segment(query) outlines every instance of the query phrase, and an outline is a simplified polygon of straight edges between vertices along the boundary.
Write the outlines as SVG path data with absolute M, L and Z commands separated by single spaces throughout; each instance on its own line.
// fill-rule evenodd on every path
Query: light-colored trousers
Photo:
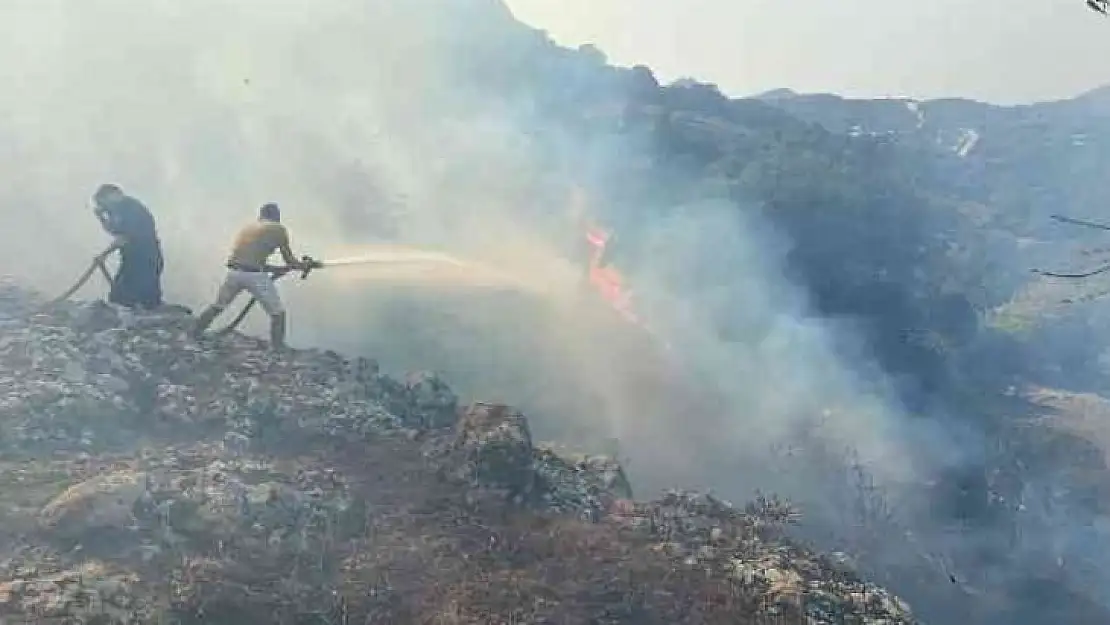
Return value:
M 221 309 L 227 308 L 242 291 L 246 291 L 255 298 L 270 317 L 284 314 L 285 309 L 275 283 L 267 272 L 251 272 L 229 269 L 225 279 L 218 291 L 215 306 Z

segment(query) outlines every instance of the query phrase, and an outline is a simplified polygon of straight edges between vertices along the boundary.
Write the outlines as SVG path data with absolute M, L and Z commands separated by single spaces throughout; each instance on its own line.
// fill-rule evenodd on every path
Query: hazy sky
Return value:
M 772 0 L 506 0 L 519 19 L 546 30 L 562 44 L 596 43 L 617 65 L 647 64 L 663 79 L 691 76 L 717 84 L 731 95 L 744 95 L 779 87 L 862 96 L 904 95 L 914 97 L 962 96 L 997 102 L 1017 102 L 1068 97 L 1110 81 L 1106 52 L 1110 36 L 1110 22 L 1084 6 L 1083 0 L 828 0 L 813 2 Z

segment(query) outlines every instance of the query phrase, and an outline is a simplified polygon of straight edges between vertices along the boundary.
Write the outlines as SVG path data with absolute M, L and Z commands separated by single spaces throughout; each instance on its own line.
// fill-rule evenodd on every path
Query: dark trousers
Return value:
M 159 307 L 163 304 L 161 282 L 161 276 L 164 266 L 164 261 L 160 245 L 157 241 L 137 241 L 126 245 L 120 251 L 120 263 L 109 296 L 109 302 L 128 307 L 151 309 Z

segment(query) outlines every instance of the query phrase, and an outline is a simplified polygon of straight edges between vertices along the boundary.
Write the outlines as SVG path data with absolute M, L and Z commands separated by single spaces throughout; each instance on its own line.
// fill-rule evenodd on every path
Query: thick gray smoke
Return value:
M 59 2 L 5 4 L 4 77 L 18 95 L 1 103 L 9 185 L 5 200 L 4 266 L 48 289 L 60 290 L 104 243 L 85 201 L 98 182 L 116 181 L 154 208 L 169 259 L 165 284 L 170 299 L 196 307 L 212 295 L 231 234 L 266 200 L 282 203 L 297 249 L 323 257 L 381 241 L 442 249 L 489 266 L 545 292 L 516 297 L 563 297 L 586 259 L 569 255 L 567 242 L 582 239 L 581 226 L 570 219 L 565 197 L 543 191 L 577 182 L 543 168 L 539 148 L 525 131 L 544 122 L 519 99 L 492 97 L 465 83 L 452 58 L 459 40 L 484 41 L 478 27 L 491 30 L 487 44 L 500 44 L 507 31 L 493 2 L 471 22 L 450 21 L 464 8 L 485 7 L 477 1 L 448 10 L 445 3 L 285 2 L 264 8 L 211 0 L 184 8 L 175 3 Z M 883 401 L 870 399 L 824 346 L 824 328 L 800 318 L 805 302 L 780 278 L 776 249 L 747 236 L 743 223 L 717 223 L 736 213 L 731 204 L 679 211 L 644 230 L 660 247 L 656 263 L 634 268 L 644 279 L 658 278 L 656 309 L 674 312 L 670 331 L 682 350 L 729 378 L 720 382 L 742 401 L 751 422 L 731 425 L 754 447 L 791 429 L 796 417 L 837 409 L 854 416 L 839 432 L 874 458 L 898 452 L 896 438 L 884 430 Z M 352 296 L 361 272 L 338 269 L 316 281 L 284 287 L 293 305 L 293 341 L 345 344 L 353 328 L 331 331 L 342 320 L 373 326 L 362 314 L 377 308 Z M 713 263 L 728 289 L 718 289 L 747 339 L 726 347 L 701 334 L 703 308 L 722 315 L 710 293 L 666 293 L 667 277 Z M 568 140 L 562 150 L 589 155 L 593 177 L 602 179 L 621 153 L 601 138 L 589 145 Z M 481 312 L 509 333 L 523 323 L 509 310 Z M 645 428 L 620 410 L 597 418 L 622 420 L 622 430 Z M 636 219 L 637 206 L 605 206 L 605 214 Z M 528 320 L 574 325 L 567 310 Z M 455 329 L 446 323 L 433 332 L 447 342 Z M 372 296 L 382 291 L 371 276 L 364 288 Z
M 0 261 L 8 272 L 50 291 L 62 291 L 106 241 L 85 203 L 98 183 L 115 181 L 149 205 L 157 216 L 167 260 L 167 299 L 197 308 L 214 295 L 228 241 L 264 201 L 280 202 L 297 252 L 320 256 L 357 254 L 364 246 L 385 243 L 440 250 L 475 264 L 469 273 L 333 268 L 302 284 L 290 278 L 282 287 L 291 309 L 291 343 L 365 352 L 389 368 L 439 367 L 469 395 L 518 402 L 531 412 L 541 434 L 590 442 L 614 437 L 644 495 L 666 486 L 708 486 L 739 500 L 761 487 L 794 497 L 835 536 L 853 525 L 840 478 L 817 480 L 850 449 L 873 480 L 896 498 L 923 478 L 917 463 L 960 463 L 963 448 L 942 432 L 906 420 L 880 374 L 864 363 L 844 363 L 833 345 L 852 341 L 852 333 L 809 316 L 804 293 L 783 276 L 787 242 L 764 224 L 743 221 L 735 206 L 708 190 L 689 196 L 649 219 L 634 201 L 612 201 L 637 147 L 605 135 L 586 140 L 562 132 L 525 98 L 490 94 L 466 80 L 460 66 L 481 65 L 483 55 L 513 54 L 516 38 L 533 37 L 494 2 L 359 1 L 298 2 L 14 0 L 0 6 L 0 74 L 9 97 L 0 100 L 0 133 L 4 175 Z M 634 224 L 646 252 L 628 267 L 659 340 L 647 341 L 599 306 L 583 303 L 577 283 L 586 261 L 568 190 L 582 183 L 588 176 L 588 207 L 615 224 Z M 905 541 L 900 534 L 875 538 L 887 546 Z

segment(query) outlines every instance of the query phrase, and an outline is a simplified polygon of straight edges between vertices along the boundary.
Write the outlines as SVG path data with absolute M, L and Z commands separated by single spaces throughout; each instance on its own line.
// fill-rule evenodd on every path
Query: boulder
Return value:
M 548 507 L 554 511 L 573 514 L 585 519 L 598 520 L 620 500 L 630 500 L 633 496 L 631 485 L 620 463 L 608 456 L 559 453 L 549 447 L 536 450 L 534 467 L 545 486 L 544 497 Z
M 67 535 L 77 536 L 91 530 L 110 528 L 124 528 L 134 523 L 137 504 L 149 495 L 149 479 L 146 473 L 124 470 L 100 475 L 69 487 L 45 506 L 40 513 L 40 524 L 45 528 Z
M 458 398 L 446 383 L 437 375 L 426 372 L 418 372 L 408 375 L 404 383 L 408 401 L 402 418 L 407 426 L 419 429 L 438 429 L 451 427 L 458 419 Z
M 497 493 L 519 502 L 535 493 L 538 481 L 533 466 L 533 450 L 530 430 L 526 419 L 519 411 L 501 404 L 475 403 L 459 419 L 454 446 L 455 466 L 452 472 L 455 477 L 469 481 L 473 486 L 488 493 Z
M 623 469 L 617 461 L 608 457 L 559 453 L 549 447 L 538 449 L 534 446 L 526 417 L 513 408 L 499 404 L 475 403 L 464 411 L 457 424 L 455 436 L 446 449 L 433 449 L 428 455 L 444 457 L 442 472 L 469 485 L 477 498 L 493 496 L 528 505 L 539 511 L 574 516 L 593 521 L 599 521 L 617 500 L 632 498 L 632 490 Z

